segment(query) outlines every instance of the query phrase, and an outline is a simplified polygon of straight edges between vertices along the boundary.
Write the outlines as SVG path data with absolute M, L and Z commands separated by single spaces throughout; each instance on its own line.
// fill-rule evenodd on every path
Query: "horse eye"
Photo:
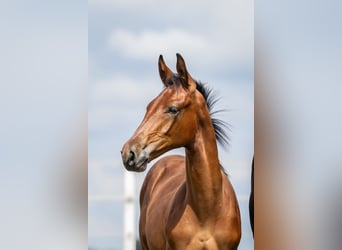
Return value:
M 175 107 L 170 107 L 167 109 L 167 113 L 173 114 L 177 114 L 179 111 L 179 109 Z

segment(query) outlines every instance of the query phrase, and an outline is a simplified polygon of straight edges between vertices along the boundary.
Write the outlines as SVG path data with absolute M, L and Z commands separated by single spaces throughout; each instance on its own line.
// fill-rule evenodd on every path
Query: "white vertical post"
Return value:
M 126 171 L 124 171 L 124 250 L 134 250 L 136 249 L 135 226 L 135 211 L 134 207 L 135 189 L 135 178 L 134 173 Z

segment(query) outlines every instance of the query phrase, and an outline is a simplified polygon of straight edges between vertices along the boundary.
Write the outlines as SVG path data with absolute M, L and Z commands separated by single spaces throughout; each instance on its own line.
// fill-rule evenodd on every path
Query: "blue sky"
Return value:
M 122 229 L 123 205 L 115 198 L 123 195 L 123 168 L 119 151 L 123 144 L 132 134 L 141 121 L 148 102 L 160 92 L 162 88 L 157 66 L 158 55 L 163 54 L 165 61 L 175 71 L 176 53 L 181 53 L 185 60 L 189 71 L 193 77 L 211 86 L 221 98 L 218 107 L 230 110 L 219 117 L 231 124 L 230 138 L 231 144 L 227 151 L 220 149 L 220 159 L 230 176 L 239 200 L 243 223 L 243 234 L 239 249 L 253 249 L 253 241 L 249 225 L 247 200 L 250 188 L 250 166 L 254 149 L 254 124 L 253 45 L 253 1 L 225 1 L 213 2 L 191 1 L 122 1 L 90 0 L 88 6 L 89 10 L 88 21 L 89 52 L 88 56 L 89 68 L 88 122 L 89 194 L 89 209 L 88 213 L 89 247 L 112 247 L 116 249 L 122 249 Z M 135 174 L 137 184 L 136 189 L 137 197 L 143 179 L 151 164 L 145 173 Z M 112 197 L 108 200 L 100 200 L 105 195 Z M 178 149 L 177 153 L 184 154 L 183 149 Z

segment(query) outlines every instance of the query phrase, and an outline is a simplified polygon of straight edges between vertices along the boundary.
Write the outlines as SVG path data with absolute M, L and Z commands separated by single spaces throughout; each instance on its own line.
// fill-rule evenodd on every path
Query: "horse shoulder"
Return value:
M 151 194 L 157 189 L 157 191 L 163 189 L 163 186 L 165 186 L 165 182 L 168 182 L 168 179 L 172 179 L 178 175 L 182 175 L 181 171 L 178 171 L 178 168 L 181 168 L 183 164 L 185 169 L 184 157 L 177 155 L 173 155 L 171 156 L 167 156 L 162 158 L 153 165 L 147 174 L 144 180 L 140 193 L 140 204 L 142 204 L 146 198 L 149 200 Z
M 166 218 L 171 205 L 171 202 L 180 186 L 185 180 L 185 161 L 183 156 L 169 156 L 162 158 L 154 164 L 148 173 L 144 181 L 140 194 L 140 221 L 139 225 L 140 231 L 140 236 L 148 247 L 148 249 L 158 249 L 165 248 L 166 243 L 165 240 L 165 231 Z

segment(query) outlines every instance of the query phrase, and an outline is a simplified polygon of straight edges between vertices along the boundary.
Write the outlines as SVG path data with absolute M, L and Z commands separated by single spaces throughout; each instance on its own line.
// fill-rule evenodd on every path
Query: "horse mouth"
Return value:
M 149 160 L 148 153 L 147 155 L 145 151 L 139 158 L 136 158 L 136 153 L 135 153 L 132 151 L 130 151 L 127 158 L 123 156 L 123 163 L 125 167 L 128 171 L 141 172 L 143 172 L 147 167 Z
M 135 170 L 134 171 L 138 172 L 142 172 L 147 168 L 147 164 L 149 160 L 148 158 L 144 158 L 141 160 L 139 160 L 135 166 Z

